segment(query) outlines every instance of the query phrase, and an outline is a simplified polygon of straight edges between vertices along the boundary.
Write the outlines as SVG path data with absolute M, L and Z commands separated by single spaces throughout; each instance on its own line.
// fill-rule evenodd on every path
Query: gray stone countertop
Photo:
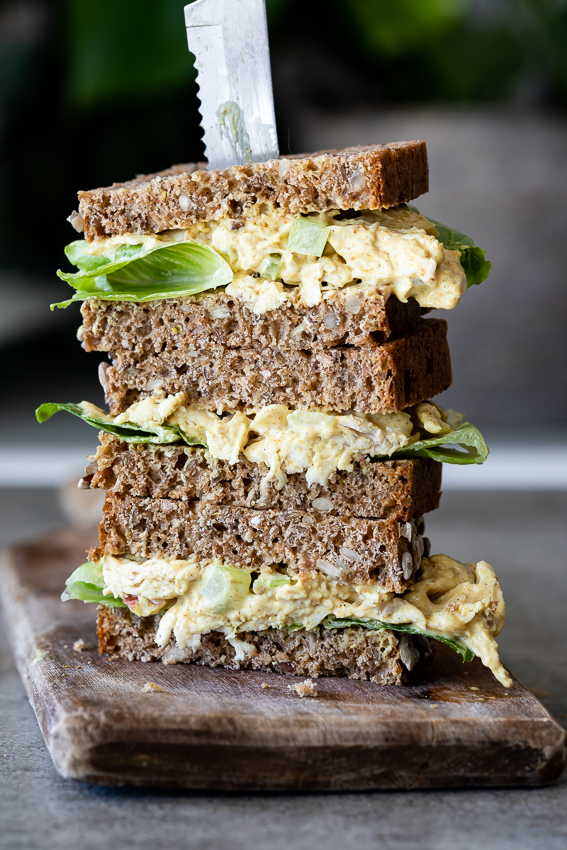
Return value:
M 529 790 L 485 790 L 298 795 L 227 795 L 100 788 L 62 780 L 53 768 L 4 638 L 0 643 L 0 847 L 15 850 L 42 848 L 86 850 L 117 845 L 122 849 L 190 847 L 195 850 L 247 850 L 251 847 L 273 850 L 399 848 L 410 850 L 521 850 L 563 850 L 567 845 L 567 774 L 553 787 Z M 497 568 L 507 601 L 507 626 L 499 641 L 503 660 L 539 696 L 562 725 L 567 721 L 567 637 L 565 604 L 567 599 L 566 493 L 447 492 L 441 511 L 426 520 L 433 552 L 443 551 L 464 561 L 486 559 Z M 33 536 L 64 523 L 52 490 L 8 489 L 0 491 L 0 541 L 2 548 L 13 541 Z

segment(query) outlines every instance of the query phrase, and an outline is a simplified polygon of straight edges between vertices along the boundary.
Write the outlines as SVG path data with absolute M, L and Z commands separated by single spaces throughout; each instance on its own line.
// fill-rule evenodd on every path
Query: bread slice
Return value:
M 452 381 L 446 322 L 435 319 L 422 320 L 417 328 L 409 334 L 375 348 L 358 348 L 342 347 L 310 352 L 267 348 L 261 351 L 246 349 L 205 349 L 188 358 L 175 350 L 170 355 L 149 353 L 142 356 L 123 350 L 113 353 L 113 365 L 106 370 L 106 398 L 113 414 L 118 414 L 144 395 L 159 388 L 170 394 L 185 392 L 186 402 L 208 410 L 237 410 L 250 411 L 272 404 L 305 409 L 355 410 L 362 413 L 398 411 L 437 395 L 449 387 Z
M 427 459 L 409 459 L 394 461 L 372 461 L 365 459 L 355 464 L 353 472 L 335 471 L 325 486 L 318 484 L 308 485 L 304 473 L 291 473 L 282 489 L 277 489 L 274 479 L 267 484 L 265 495 L 261 491 L 261 482 L 268 472 L 268 466 L 251 463 L 242 455 L 236 465 L 213 458 L 205 448 L 128 444 L 111 435 L 102 433 L 96 459 L 84 481 L 92 487 L 105 490 L 120 498 L 127 496 L 141 498 L 201 501 L 207 504 L 284 511 L 315 511 L 332 516 L 386 518 L 406 521 L 438 508 L 441 483 L 441 464 Z
M 294 214 L 333 209 L 354 210 L 387 208 L 413 199 L 428 191 L 428 167 L 426 146 L 424 141 L 408 141 L 382 145 L 361 146 L 286 157 L 266 162 L 231 167 L 218 171 L 205 171 L 206 163 L 185 164 L 109 187 L 79 192 L 79 209 L 85 236 L 88 241 L 129 233 L 146 234 L 187 227 L 199 219 L 212 221 L 224 218 L 236 218 L 258 211 L 277 209 Z
M 424 549 L 422 537 L 423 521 L 418 518 L 408 522 L 400 522 L 396 518 L 372 519 L 330 515 L 317 511 L 256 509 L 168 499 L 120 498 L 108 492 L 99 529 L 99 547 L 89 550 L 89 560 L 96 562 L 105 554 L 130 554 L 144 558 L 193 559 L 202 562 L 217 558 L 231 565 L 260 571 L 263 565 L 284 565 L 296 574 L 317 570 L 352 583 L 376 582 L 389 591 L 404 592 L 412 587 Z
M 283 629 L 272 629 L 256 633 L 245 632 L 237 636 L 250 646 L 244 658 L 237 658 L 235 650 L 224 635 L 218 632 L 204 634 L 197 649 L 180 649 L 172 637 L 163 648 L 156 645 L 155 638 L 160 616 L 140 618 L 125 609 L 115 609 L 99 606 L 97 625 L 99 652 L 128 659 L 148 662 L 160 660 L 165 663 L 195 663 L 203 666 L 236 669 L 262 670 L 315 678 L 323 676 L 340 676 L 389 685 L 401 685 L 407 676 L 408 668 L 413 668 L 420 656 L 425 660 L 430 653 L 421 642 L 388 630 L 374 631 L 361 628 L 329 629 L 320 626 L 310 631 L 290 631 Z
M 373 292 L 350 288 L 330 291 L 324 301 L 314 307 L 288 302 L 280 308 L 258 315 L 241 301 L 230 297 L 223 291 L 207 292 L 182 299 L 157 300 L 149 303 L 117 302 L 88 299 L 81 306 L 83 319 L 82 342 L 87 351 L 118 352 L 126 349 L 139 356 L 149 353 L 186 360 L 202 348 L 253 349 L 261 351 L 268 347 L 297 350 L 323 349 L 343 345 L 375 347 L 393 337 L 409 333 L 420 321 L 421 309 L 413 297 L 404 304 L 381 288 Z

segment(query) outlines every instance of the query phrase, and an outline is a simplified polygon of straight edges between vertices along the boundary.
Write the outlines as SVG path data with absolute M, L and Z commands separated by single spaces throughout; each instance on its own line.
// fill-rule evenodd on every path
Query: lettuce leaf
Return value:
M 389 630 L 406 633 L 420 635 L 443 642 L 449 646 L 463 657 L 463 662 L 469 662 L 473 660 L 475 656 L 472 650 L 459 638 L 448 638 L 442 637 L 427 631 L 422 631 L 410 624 L 394 624 L 384 623 L 380 621 L 364 620 L 355 618 L 341 619 L 329 615 L 322 621 L 322 625 L 327 629 L 334 628 L 363 627 L 368 629 L 383 630 Z
M 56 307 L 64 308 L 76 301 L 82 301 L 92 296 L 104 300 L 145 302 L 158 299 L 184 296 L 227 285 L 233 278 L 233 272 L 224 258 L 212 248 L 195 242 L 165 243 L 156 247 L 147 247 L 143 244 L 137 245 L 121 245 L 112 251 L 110 257 L 85 254 L 83 248 L 86 244 L 82 239 L 69 244 L 65 250 L 68 259 L 80 269 L 75 273 L 57 272 L 58 276 L 77 290 L 71 299 L 51 305 L 52 309 Z
M 36 411 L 37 422 L 42 423 L 49 419 L 57 412 L 62 410 L 70 413 L 80 418 L 93 427 L 115 436 L 128 443 L 134 443 L 166 445 L 176 443 L 183 443 L 189 445 L 198 445 L 206 448 L 206 444 L 199 439 L 186 433 L 177 425 L 167 425 L 157 426 L 151 430 L 143 429 L 132 423 L 117 425 L 106 419 L 100 418 L 85 410 L 79 404 L 61 403 L 44 403 Z
M 101 604 L 110 607 L 126 607 L 123 601 L 112 596 L 105 596 L 102 592 L 105 586 L 102 571 L 102 564 L 87 562 L 77 568 L 65 582 L 66 588 L 61 595 L 61 600 L 66 601 L 73 599 L 81 600 L 86 603 L 92 603 Z
M 471 238 L 432 219 L 428 219 L 434 224 L 439 233 L 439 240 L 447 250 L 458 250 L 461 254 L 461 263 L 467 279 L 467 288 L 473 285 L 479 285 L 487 278 L 491 268 L 491 262 L 486 259 L 484 250 L 475 245 Z
M 84 253 L 83 249 L 87 243 L 83 240 L 76 240 L 65 247 L 64 251 L 67 258 L 71 264 L 77 266 L 81 272 L 87 271 L 91 272 L 111 263 L 111 260 L 102 255 L 93 255 Z M 142 246 L 134 246 L 138 248 Z
M 427 220 L 434 224 L 439 234 L 438 238 L 447 250 L 458 250 L 461 254 L 460 261 L 467 279 L 467 288 L 473 285 L 479 285 L 487 278 L 491 269 L 491 262 L 486 259 L 484 249 L 474 245 L 473 240 L 464 234 L 449 227 L 427 216 Z M 421 214 L 414 206 L 407 204 L 407 208 Z
M 417 442 L 394 453 L 393 457 L 428 457 L 439 462 L 443 462 L 455 464 L 481 464 L 488 458 L 489 450 L 483 437 L 479 430 L 470 423 L 464 423 L 459 427 L 446 435 L 424 439 Z

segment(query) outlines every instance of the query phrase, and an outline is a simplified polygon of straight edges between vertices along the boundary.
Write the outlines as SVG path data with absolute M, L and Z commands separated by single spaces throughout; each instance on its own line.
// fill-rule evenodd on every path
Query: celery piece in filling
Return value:
M 326 245 L 330 231 L 330 227 L 324 224 L 315 218 L 299 216 L 295 220 L 289 234 L 287 247 L 290 252 L 315 257 L 321 257 Z

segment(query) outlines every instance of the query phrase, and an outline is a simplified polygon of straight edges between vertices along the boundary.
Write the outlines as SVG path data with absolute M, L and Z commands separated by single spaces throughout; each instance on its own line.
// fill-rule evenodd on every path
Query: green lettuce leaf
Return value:
M 178 425 L 167 425 L 157 426 L 152 430 L 143 429 L 132 423 L 117 425 L 107 419 L 99 418 L 76 404 L 54 403 L 44 403 L 36 411 L 37 422 L 42 423 L 50 418 L 57 412 L 62 410 L 70 413 L 80 418 L 88 424 L 98 429 L 115 436 L 128 443 L 154 444 L 165 445 L 176 443 L 183 443 L 189 445 L 198 445 L 206 447 L 206 444 L 199 439 L 182 431 Z
M 224 286 L 233 280 L 233 272 L 224 258 L 212 248 L 195 242 L 165 243 L 159 246 L 149 248 L 144 245 L 122 245 L 112 251 L 111 257 L 95 256 L 83 253 L 84 241 L 78 240 L 66 247 L 66 254 L 69 260 L 80 269 L 75 273 L 57 272 L 58 276 L 77 290 L 71 299 L 50 306 L 64 308 L 73 302 L 95 297 L 105 300 L 145 302 L 158 299 L 185 296 Z
M 467 279 L 467 287 L 480 284 L 487 278 L 491 269 L 491 262 L 486 259 L 484 250 L 475 245 L 471 238 L 436 221 L 430 219 L 439 232 L 439 240 L 447 250 L 458 250 L 461 254 L 461 263 Z
M 464 423 L 459 427 L 446 435 L 424 439 L 394 453 L 394 457 L 428 457 L 439 462 L 443 462 L 455 464 L 481 464 L 488 458 L 489 450 L 483 437 L 479 430 L 470 423 Z
M 110 607 L 126 607 L 122 600 L 109 596 L 103 595 L 104 583 L 102 572 L 102 564 L 87 562 L 77 568 L 66 581 L 66 587 L 61 596 L 61 601 L 67 601 L 71 599 L 77 599 L 87 603 L 101 604 Z
M 71 264 L 77 266 L 82 271 L 89 271 L 91 272 L 111 263 L 111 260 L 105 256 L 99 255 L 92 255 L 84 253 L 83 249 L 86 244 L 85 240 L 76 240 L 65 247 L 64 251 L 67 258 Z
M 380 621 L 365 620 L 353 618 L 340 619 L 330 615 L 322 621 L 322 625 L 327 629 L 334 628 L 363 627 L 368 629 L 383 630 L 389 630 L 419 635 L 440 641 L 446 644 L 462 656 L 464 662 L 469 662 L 473 660 L 475 656 L 472 650 L 459 638 L 448 638 L 442 637 L 427 631 L 422 631 L 410 624 L 394 624 L 384 623 Z
M 487 278 L 491 269 L 491 263 L 486 259 L 484 250 L 475 245 L 471 238 L 427 216 L 427 220 L 434 224 L 439 233 L 439 240 L 447 250 L 458 250 L 461 254 L 461 263 L 467 279 L 467 288 L 473 285 L 479 285 Z M 415 212 L 420 213 L 414 206 L 408 204 L 407 207 Z

